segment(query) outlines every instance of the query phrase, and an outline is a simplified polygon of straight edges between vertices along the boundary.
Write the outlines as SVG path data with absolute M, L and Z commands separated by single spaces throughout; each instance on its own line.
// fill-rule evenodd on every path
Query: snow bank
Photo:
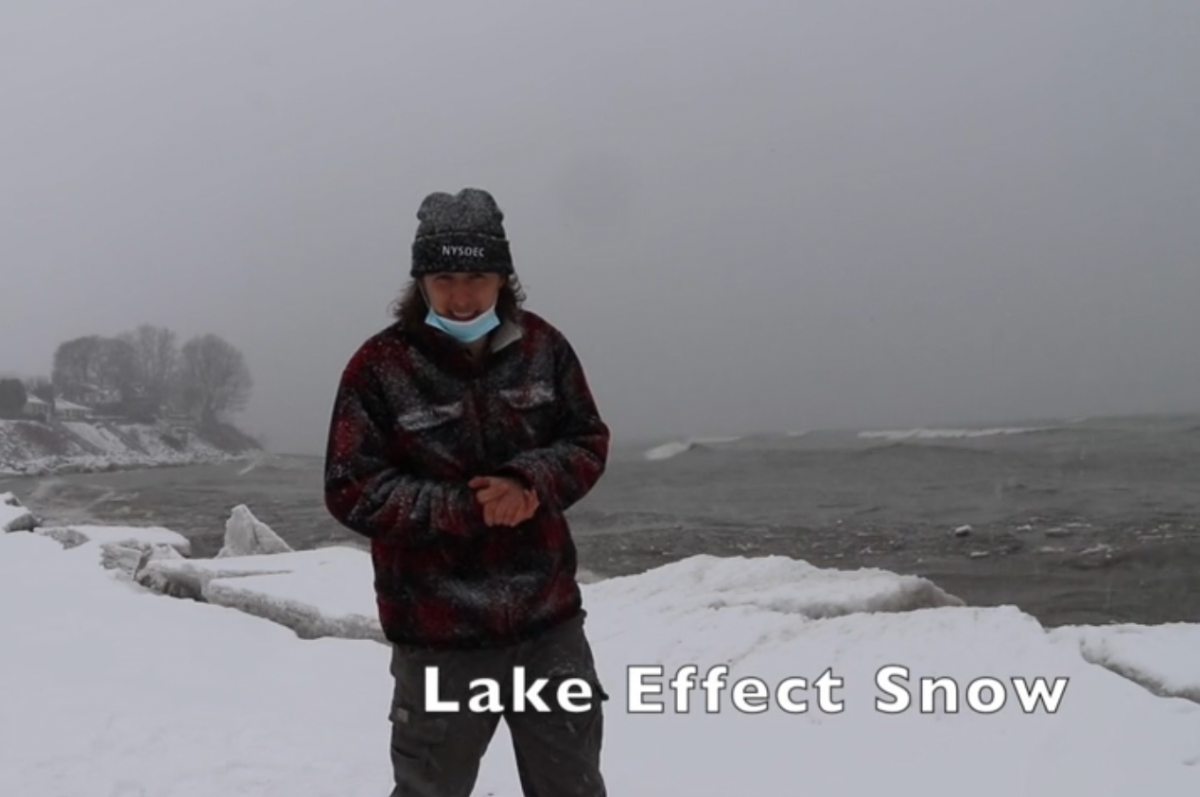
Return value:
M 778 556 L 751 558 L 698 555 L 639 575 L 614 578 L 590 586 L 589 598 L 632 613 L 651 611 L 663 617 L 721 610 L 737 613 L 779 613 L 815 619 L 870 612 L 897 612 L 944 606 L 963 606 L 961 599 L 948 594 L 926 579 L 870 568 L 851 571 L 820 569 L 806 562 Z
M 1099 627 L 1071 626 L 1056 628 L 1051 632 L 1053 636 L 1077 643 L 1084 658 L 1088 661 L 1107 668 L 1141 685 L 1157 695 L 1187 698 L 1200 704 L 1200 624 L 1169 623 L 1156 626 L 1145 626 L 1126 624 Z
M 730 560 L 703 557 L 585 587 L 589 633 L 608 693 L 604 768 L 610 794 L 769 797 L 800 794 L 891 794 L 899 787 L 929 797 L 1060 797 L 1065 794 L 1185 796 L 1200 794 L 1200 705 L 1158 696 L 1082 656 L 1078 634 L 1049 632 L 1016 609 L 954 606 L 935 588 L 877 571 L 838 575 L 777 558 Z M 260 797 L 366 797 L 390 791 L 387 712 L 391 691 L 387 646 L 364 640 L 300 640 L 292 630 L 216 605 L 159 598 L 100 569 L 87 545 L 67 550 L 37 534 L 0 535 L 0 706 L 0 793 Z M 368 612 L 369 555 L 349 549 L 324 550 L 187 563 L 212 593 L 219 584 L 312 606 L 326 614 Z M 520 797 L 508 730 L 501 724 L 481 768 L 476 794 Z M 708 712 L 702 685 L 680 693 L 690 711 L 677 711 L 669 680 L 686 665 L 696 665 L 701 683 L 711 667 L 729 666 L 714 712 Z M 760 713 L 737 710 L 731 685 L 743 678 L 760 678 L 768 696 Z M 941 695 L 923 712 L 919 678 L 930 676 L 958 686 L 959 705 L 948 711 Z M 967 692 L 972 681 L 991 676 L 1007 701 L 993 714 L 979 711 L 989 691 Z M 1162 667 L 1195 665 L 1194 649 L 1158 647 Z M 875 680 L 889 664 L 908 669 L 909 682 Z M 826 672 L 838 680 L 824 706 L 816 682 Z M 789 712 L 776 686 L 798 686 L 782 696 L 809 703 Z M 1018 689 L 1041 677 L 1044 693 L 1023 698 Z M 908 693 L 914 701 L 905 712 L 889 711 L 889 704 Z M 147 569 L 183 569 L 185 563 L 163 561 Z M 640 694 L 639 683 L 660 687 L 662 694 Z M 640 673 L 638 666 L 661 668 L 662 678 Z M 663 711 L 634 712 L 639 701 Z
M 39 524 L 37 519 L 11 492 L 0 493 L 0 532 L 28 531 L 33 529 Z

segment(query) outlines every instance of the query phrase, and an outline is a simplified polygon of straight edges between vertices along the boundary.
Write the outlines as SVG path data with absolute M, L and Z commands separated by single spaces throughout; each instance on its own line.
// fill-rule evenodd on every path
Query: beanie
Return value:
M 439 192 L 427 195 L 417 213 L 419 224 L 412 247 L 411 277 L 439 272 L 487 272 L 511 274 L 513 270 L 511 255 L 503 224 L 503 214 L 491 194 L 481 189 L 467 188 L 455 195 Z

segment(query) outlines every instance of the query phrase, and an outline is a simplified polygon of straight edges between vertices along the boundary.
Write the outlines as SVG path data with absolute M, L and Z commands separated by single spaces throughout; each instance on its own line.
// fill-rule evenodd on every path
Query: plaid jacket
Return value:
M 341 377 L 332 413 L 325 463 L 325 504 L 336 521 L 371 540 L 378 612 L 385 636 L 393 643 L 436 648 L 492 647 L 520 642 L 578 614 L 582 601 L 576 578 L 576 552 L 564 511 L 584 496 L 605 472 L 610 430 L 601 419 L 578 358 L 566 338 L 543 318 L 524 310 L 517 321 L 506 321 L 495 333 L 487 356 L 474 363 L 459 344 L 431 326 L 417 332 L 396 324 L 372 336 L 352 356 Z M 541 505 L 533 517 L 515 527 L 485 525 L 480 506 L 466 483 L 480 475 L 508 475 L 536 490 Z

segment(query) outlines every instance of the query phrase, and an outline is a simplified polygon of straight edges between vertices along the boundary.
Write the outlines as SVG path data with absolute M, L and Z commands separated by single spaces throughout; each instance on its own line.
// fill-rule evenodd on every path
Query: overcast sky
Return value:
M 87 2 L 7 0 L 0 16 L 0 373 L 48 374 L 56 345 L 80 334 L 114 335 L 143 322 L 173 327 L 182 338 L 213 331 L 243 349 L 257 386 L 241 424 L 280 451 L 320 453 L 339 372 L 358 344 L 388 323 L 387 305 L 406 280 L 417 206 L 427 192 L 483 186 L 499 199 L 529 305 L 565 331 L 581 355 L 602 410 L 618 438 L 725 434 L 820 427 L 947 425 L 1091 414 L 1200 409 L 1200 2 L 1106 0 L 1067 2 L 727 2 L 612 0 L 590 3 L 235 0 Z

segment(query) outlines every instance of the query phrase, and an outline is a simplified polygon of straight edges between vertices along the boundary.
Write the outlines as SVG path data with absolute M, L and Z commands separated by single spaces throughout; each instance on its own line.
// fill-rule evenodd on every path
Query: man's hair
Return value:
M 405 286 L 400 294 L 392 303 L 389 309 L 390 313 L 408 331 L 420 330 L 425 321 L 429 307 L 419 286 L 418 281 L 414 279 Z M 526 296 L 517 276 L 512 273 L 501 286 L 497 300 L 496 312 L 501 320 L 516 320 L 519 315 Z

